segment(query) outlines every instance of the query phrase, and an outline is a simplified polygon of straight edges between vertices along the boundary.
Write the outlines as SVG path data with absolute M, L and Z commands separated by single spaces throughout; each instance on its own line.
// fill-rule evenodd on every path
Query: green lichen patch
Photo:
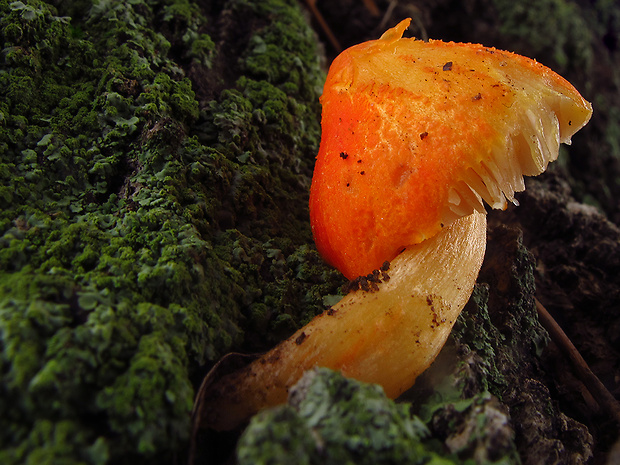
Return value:
M 472 397 L 451 402 L 445 402 L 432 416 L 432 429 L 444 443 L 450 452 L 468 461 L 472 461 L 476 463 L 517 464 L 521 462 L 515 443 L 515 434 L 510 416 L 506 409 L 496 398 L 486 391 Z
M 82 1 L 60 2 L 0 0 L 0 377 L 0 463 L 40 462 L 45 453 L 51 463 L 167 463 L 184 449 L 189 433 L 194 378 L 230 349 L 261 350 L 285 337 L 323 308 L 322 295 L 335 294 L 343 278 L 324 265 L 313 248 L 307 214 L 308 187 L 319 136 L 318 80 L 321 76 L 313 37 L 295 1 L 225 2 L 221 5 L 232 25 L 251 20 L 245 36 L 236 42 L 236 56 L 221 46 L 223 36 L 212 8 L 183 0 Z M 290 81 L 281 71 L 288 66 L 296 70 Z M 264 43 L 270 52 L 260 56 L 255 48 Z M 276 75 L 264 72 L 273 65 Z
M 443 457 L 423 442 L 430 436 L 427 428 L 418 418 L 410 415 L 407 406 L 396 404 L 387 398 L 379 386 L 369 385 L 345 378 L 340 374 L 326 369 L 319 369 L 306 373 L 292 391 L 287 405 L 263 412 L 254 417 L 240 439 L 237 450 L 238 463 L 243 464 L 305 463 L 310 464 L 385 464 L 394 463 L 429 464 L 444 464 L 459 463 Z
M 593 35 L 587 20 L 581 13 L 579 6 L 575 3 L 564 0 L 549 0 L 524 4 L 518 4 L 501 0 L 493 0 L 492 3 L 499 19 L 499 31 L 504 37 L 518 41 L 520 45 L 526 42 L 531 55 L 546 58 L 553 61 L 553 65 L 557 72 L 575 74 L 588 73 L 591 69 L 593 58 Z

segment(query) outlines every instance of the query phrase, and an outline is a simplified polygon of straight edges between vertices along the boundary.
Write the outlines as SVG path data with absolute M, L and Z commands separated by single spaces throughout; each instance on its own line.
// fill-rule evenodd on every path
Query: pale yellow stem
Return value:
M 223 430 L 235 428 L 261 409 L 285 402 L 290 389 L 306 370 L 319 366 L 340 370 L 346 376 L 381 385 L 388 396 L 394 398 L 412 386 L 417 376 L 431 364 L 443 346 L 456 319 L 471 295 L 483 259 L 486 243 L 486 214 L 475 213 L 457 220 L 434 237 L 407 249 L 393 260 L 388 271 L 389 279 L 379 284 L 377 291 L 352 291 L 332 308 L 318 316 L 288 339 L 248 366 L 221 379 L 205 392 L 200 414 L 202 426 Z

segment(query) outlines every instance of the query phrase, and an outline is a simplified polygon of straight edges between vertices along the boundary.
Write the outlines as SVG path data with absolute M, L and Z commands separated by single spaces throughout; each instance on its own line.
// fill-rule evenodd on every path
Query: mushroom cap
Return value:
M 506 208 L 506 199 L 515 203 L 514 192 L 525 190 L 523 175 L 539 175 L 558 155 L 560 141 L 569 144 L 571 136 L 589 121 L 593 108 L 568 81 L 536 61 L 516 54 L 480 45 L 401 38 L 409 23 L 407 18 L 380 38 L 354 46 L 341 53 L 330 66 L 322 97 L 322 139 L 315 166 L 310 195 L 310 218 L 316 245 L 323 258 L 350 279 L 372 272 L 408 246 L 425 240 L 456 219 L 476 211 L 485 211 L 481 198 L 494 208 Z

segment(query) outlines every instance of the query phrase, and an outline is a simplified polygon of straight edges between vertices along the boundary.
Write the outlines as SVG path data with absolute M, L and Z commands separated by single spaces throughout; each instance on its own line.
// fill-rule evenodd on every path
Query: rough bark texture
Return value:
M 320 136 L 321 49 L 328 60 L 335 54 L 317 24 L 304 15 L 303 4 L 292 0 L 192 2 L 188 0 L 0 1 L 0 463 L 165 463 L 186 461 L 194 394 L 207 370 L 227 351 L 254 352 L 269 349 L 330 303 L 345 280 L 322 263 L 313 246 L 307 215 L 308 188 Z M 613 395 L 620 398 L 620 161 L 619 61 L 620 11 L 614 2 L 540 1 L 530 4 L 503 0 L 375 2 L 379 15 L 357 0 L 316 3 L 344 47 L 375 37 L 404 17 L 413 16 L 412 35 L 493 45 L 533 57 L 566 76 L 594 106 L 594 118 L 546 174 L 529 182 L 517 208 L 491 213 L 487 256 L 474 294 L 437 362 L 396 406 L 375 389 L 321 370 L 300 385 L 289 406 L 256 417 L 241 438 L 201 436 L 201 454 L 223 460 L 310 463 L 441 463 L 612 463 L 618 425 L 587 391 L 537 320 L 535 296 L 548 308 Z
M 186 449 L 194 391 L 205 367 L 233 348 L 254 352 L 269 347 L 323 308 L 322 297 L 336 292 L 343 279 L 323 264 L 313 247 L 307 216 L 308 190 L 320 134 L 318 93 L 323 79 L 315 37 L 296 2 L 214 2 L 208 5 L 174 0 L 15 2 L 0 1 L 1 58 L 0 91 L 0 371 L 0 462 L 168 462 Z

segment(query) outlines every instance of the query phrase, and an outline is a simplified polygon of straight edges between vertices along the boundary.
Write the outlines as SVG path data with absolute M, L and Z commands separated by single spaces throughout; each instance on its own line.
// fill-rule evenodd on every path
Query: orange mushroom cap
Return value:
M 570 143 L 571 136 L 588 122 L 592 112 L 591 106 L 568 81 L 534 60 L 516 54 L 478 45 L 401 38 L 411 19 L 406 19 L 377 39 L 354 46 L 341 53 L 330 66 L 322 98 L 322 137 L 310 193 L 311 224 L 317 248 L 324 258 L 350 279 L 367 274 L 393 258 L 404 248 L 434 235 L 443 227 L 458 218 L 484 209 L 481 198 L 494 208 L 505 208 L 507 199 L 516 203 L 513 193 L 525 189 L 523 175 L 538 175 L 558 156 L 559 142 Z

